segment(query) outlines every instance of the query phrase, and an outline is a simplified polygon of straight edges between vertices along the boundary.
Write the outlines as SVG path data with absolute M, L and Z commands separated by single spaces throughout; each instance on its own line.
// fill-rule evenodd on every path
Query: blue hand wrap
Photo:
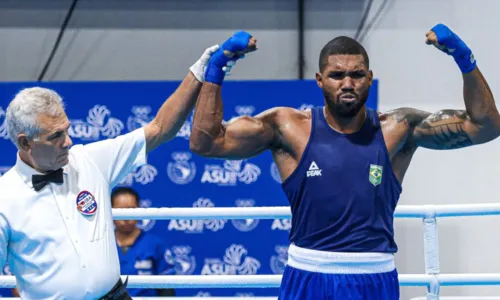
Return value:
M 431 29 L 436 35 L 439 44 L 444 47 L 438 47 L 439 49 L 447 54 L 452 56 L 462 72 L 463 73 L 468 73 L 476 68 L 476 61 L 471 51 L 465 43 L 453 32 L 446 26 L 442 24 L 438 24 Z
M 236 60 L 240 58 L 240 56 L 228 57 L 224 54 L 224 50 L 234 53 L 241 51 L 243 51 L 247 48 L 251 35 L 244 31 L 239 31 L 234 33 L 231 37 L 222 44 L 218 51 L 213 54 L 210 59 L 205 73 L 205 82 L 208 82 L 216 84 L 221 85 L 225 76 L 225 72 L 221 69 L 231 60 Z

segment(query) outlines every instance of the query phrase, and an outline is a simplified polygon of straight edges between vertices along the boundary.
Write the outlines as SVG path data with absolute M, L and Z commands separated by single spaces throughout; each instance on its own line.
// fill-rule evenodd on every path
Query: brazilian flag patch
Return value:
M 375 186 L 379 185 L 382 182 L 383 168 L 382 166 L 372 164 L 370 165 L 369 176 L 369 181 Z

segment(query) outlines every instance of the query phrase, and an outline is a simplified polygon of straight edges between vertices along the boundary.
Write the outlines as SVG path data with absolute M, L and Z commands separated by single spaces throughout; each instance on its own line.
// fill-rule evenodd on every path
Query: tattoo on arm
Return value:
M 471 146 L 473 144 L 465 128 L 465 122 L 471 120 L 464 110 L 442 110 L 430 115 L 421 122 L 415 127 L 414 134 L 415 142 L 420 146 L 427 148 L 444 150 L 461 148 Z
M 469 118 L 466 112 L 462 110 L 443 110 L 432 114 L 421 122 L 415 129 L 416 136 L 421 138 L 422 146 L 434 149 L 456 149 L 471 146 L 472 142 L 469 137 L 464 127 L 465 123 Z
M 471 146 L 473 144 L 466 129 L 466 122 L 471 120 L 465 110 L 441 110 L 432 114 L 428 112 L 410 108 L 399 108 L 386 113 L 393 118 L 399 123 L 403 123 L 410 128 L 411 132 L 406 144 L 409 146 L 413 145 L 431 149 L 437 149 L 441 150 L 450 149 L 456 149 Z

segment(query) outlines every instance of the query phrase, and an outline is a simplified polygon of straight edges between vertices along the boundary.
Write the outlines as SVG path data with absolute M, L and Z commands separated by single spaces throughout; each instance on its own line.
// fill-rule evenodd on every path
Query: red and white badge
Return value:
M 97 210 L 97 203 L 94 196 L 89 192 L 87 191 L 83 191 L 78 194 L 76 201 L 77 207 L 77 208 L 79 212 L 86 216 L 90 216 L 95 214 Z

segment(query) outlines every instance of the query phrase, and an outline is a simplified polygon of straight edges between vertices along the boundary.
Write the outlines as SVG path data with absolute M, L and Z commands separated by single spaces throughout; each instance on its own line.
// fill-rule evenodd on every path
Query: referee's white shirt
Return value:
M 20 296 L 25 299 L 96 299 L 107 293 L 119 281 L 120 269 L 115 239 L 110 198 L 111 188 L 116 185 L 135 168 L 146 163 L 146 146 L 144 131 L 142 128 L 116 138 L 83 145 L 74 145 L 69 152 L 69 163 L 64 168 L 64 183 L 60 185 L 51 183 L 38 192 L 33 189 L 31 180 L 32 174 L 40 174 L 17 158 L 16 165 L 0 178 L 0 263 L 2 267 L 7 259 L 12 273 L 16 276 Z M 88 191 L 94 196 L 97 203 L 97 212 L 92 216 L 85 216 L 77 210 L 76 199 L 78 194 L 83 191 Z

